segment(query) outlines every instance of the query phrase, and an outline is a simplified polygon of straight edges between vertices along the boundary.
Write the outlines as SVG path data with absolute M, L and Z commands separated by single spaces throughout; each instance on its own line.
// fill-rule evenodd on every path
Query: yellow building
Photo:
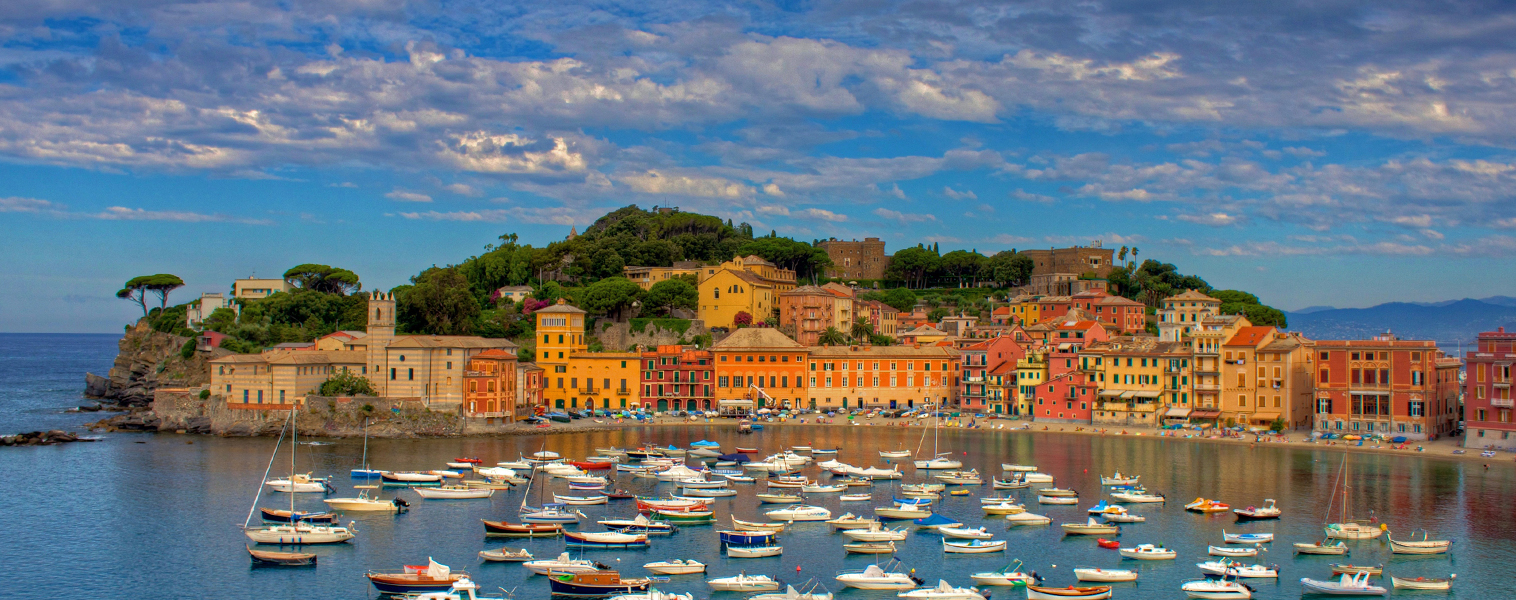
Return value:
M 1241 315 L 1217 315 L 1201 318 L 1199 328 L 1190 330 L 1186 339 L 1193 357 L 1192 372 L 1194 379 L 1193 389 L 1195 397 L 1193 419 L 1217 419 L 1220 415 L 1221 396 L 1222 346 L 1240 329 L 1252 326 L 1251 322 Z
M 1022 295 L 1010 300 L 1008 304 L 1010 311 L 1010 316 L 1014 322 L 1024 325 L 1040 323 L 1040 306 L 1037 301 L 1039 296 Z
M 235 279 L 233 286 L 233 297 L 239 299 L 258 299 L 265 298 L 279 292 L 289 292 L 290 284 L 283 279 L 261 279 L 250 277 L 243 279 Z
M 707 327 L 734 328 L 739 314 L 745 313 L 751 318 L 748 324 L 763 322 L 770 318 L 778 316 L 777 303 L 779 291 L 774 283 L 746 271 L 727 269 L 721 269 L 700 284 L 700 303 L 698 315 Z
M 1163 300 L 1163 307 L 1157 311 L 1159 336 L 1164 341 L 1184 341 L 1189 339 L 1194 331 L 1202 328 L 1201 323 L 1205 318 L 1219 316 L 1220 300 L 1194 290 L 1189 290 Z
M 957 374 L 960 357 L 959 350 L 945 346 L 832 346 L 810 348 L 807 382 L 810 408 L 825 410 L 860 408 L 909 408 L 922 405 L 950 406 L 957 387 Z
M 1222 422 L 1255 427 L 1268 427 L 1276 421 L 1284 421 L 1287 427 L 1310 428 L 1314 417 L 1313 342 L 1295 334 L 1287 334 L 1269 326 L 1250 326 L 1241 328 L 1222 346 L 1220 410 Z
M 543 402 L 556 409 L 605 409 L 616 410 L 640 407 L 637 382 L 639 353 L 589 353 L 585 336 L 586 312 L 559 299 L 558 304 L 535 311 L 537 343 L 535 353 L 537 365 L 543 369 Z
M 301 402 L 304 396 L 317 393 L 322 384 L 342 370 L 360 375 L 364 368 L 365 354 L 360 352 L 329 352 L 302 350 L 257 354 L 236 354 L 210 360 L 211 382 L 210 387 L 211 393 L 222 395 L 231 408 L 287 409 Z
M 902 344 L 907 344 L 932 345 L 954 337 L 952 335 L 936 328 L 931 325 L 923 325 L 921 326 L 900 334 L 899 339 Z
M 1035 398 L 1035 388 L 1040 384 L 1049 380 L 1049 367 L 1046 355 L 1048 350 L 1044 347 L 1029 351 L 1026 357 L 1017 361 L 1014 385 L 1016 390 L 1015 401 L 1016 405 L 1015 414 L 1022 415 L 1031 415 Z
M 1157 426 L 1162 425 L 1166 407 L 1173 406 L 1187 409 L 1192 401 L 1190 364 L 1192 359 L 1184 343 L 1164 342 L 1153 336 L 1122 336 L 1103 342 L 1095 342 L 1086 346 L 1080 355 L 1080 368 L 1101 388 L 1091 416 L 1093 424 L 1121 426 Z
M 668 267 L 636 266 L 623 266 L 624 277 L 638 284 L 644 290 L 650 289 L 654 284 L 683 276 L 688 276 L 699 282 L 704 275 L 704 267 L 697 261 L 679 261 Z
M 740 328 L 710 347 L 715 365 L 717 407 L 724 413 L 750 411 L 767 406 L 801 408 L 805 392 L 806 359 L 809 349 L 774 329 L 763 327 Z

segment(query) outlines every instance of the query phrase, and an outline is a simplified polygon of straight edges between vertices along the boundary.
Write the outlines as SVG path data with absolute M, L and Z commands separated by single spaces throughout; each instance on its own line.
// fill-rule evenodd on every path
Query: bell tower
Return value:
M 386 396 L 388 380 L 387 348 L 395 336 L 395 316 L 396 304 L 393 294 L 376 290 L 370 293 L 367 305 L 368 319 L 366 330 L 368 378 L 379 396 Z

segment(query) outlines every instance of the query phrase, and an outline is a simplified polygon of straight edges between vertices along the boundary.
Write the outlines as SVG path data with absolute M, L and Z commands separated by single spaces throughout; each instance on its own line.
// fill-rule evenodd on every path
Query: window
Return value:
M 408 380 L 414 380 L 414 368 L 409 368 L 408 371 Z
M 730 387 L 729 382 L 729 376 L 719 376 L 718 379 L 718 387 L 723 388 Z
M 392 380 L 396 380 L 397 375 L 396 377 L 397 369 L 395 368 L 391 368 L 390 371 L 390 375 L 389 379 Z
M 1319 377 L 1321 383 L 1329 383 L 1329 373 L 1327 369 L 1322 369 L 1320 372 L 1320 379 Z
M 1247 407 L 1247 395 L 1239 395 L 1238 400 L 1238 407 Z

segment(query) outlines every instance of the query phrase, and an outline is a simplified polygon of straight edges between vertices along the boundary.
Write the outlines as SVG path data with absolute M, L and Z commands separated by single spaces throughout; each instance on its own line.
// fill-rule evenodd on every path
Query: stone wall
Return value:
M 297 414 L 297 425 L 301 435 L 325 437 L 362 437 L 366 420 L 370 437 L 436 437 L 462 434 L 463 418 L 455 411 L 433 411 L 417 400 L 368 397 L 326 397 L 308 396 Z M 201 388 L 157 389 L 150 413 L 133 416 L 143 429 L 238 436 L 276 435 L 285 424 L 290 406 L 261 404 L 262 409 L 232 408 L 219 394 L 200 399 Z M 486 433 L 488 428 L 477 427 L 471 421 L 468 433 Z
M 629 322 L 614 322 L 602 320 L 596 322 L 590 327 L 593 334 L 600 340 L 606 351 L 613 352 L 626 352 L 633 351 L 640 345 L 649 349 L 655 348 L 660 345 L 690 344 L 695 337 L 708 333 L 703 321 L 696 319 L 691 321 L 689 328 L 681 334 L 676 331 L 661 328 L 651 322 L 640 332 L 632 331 Z

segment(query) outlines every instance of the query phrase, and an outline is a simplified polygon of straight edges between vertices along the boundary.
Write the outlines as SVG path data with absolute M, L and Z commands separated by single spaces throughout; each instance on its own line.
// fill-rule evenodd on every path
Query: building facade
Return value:
M 1158 320 L 1157 325 L 1160 339 L 1164 341 L 1186 341 L 1192 332 L 1199 328 L 1202 320 L 1219 315 L 1220 300 L 1194 290 L 1188 290 L 1163 300 L 1161 309 L 1157 310 Z
M 851 297 L 844 297 L 830 290 L 815 286 L 801 286 L 790 291 L 779 294 L 779 326 L 801 344 L 807 346 L 819 345 L 819 337 L 828 327 L 834 327 L 845 335 L 850 334 L 853 311 L 853 301 Z
M 691 346 L 671 345 L 661 345 L 652 351 L 642 352 L 640 356 L 641 368 L 640 376 L 642 404 L 660 411 L 671 410 L 707 411 L 717 409 L 715 401 L 715 366 L 711 351 L 697 349 Z
M 1030 257 L 1034 264 L 1032 275 L 1060 273 L 1077 275 L 1092 272 L 1099 278 L 1105 278 L 1114 266 L 1114 250 L 1105 249 L 1097 242 L 1090 246 L 1046 249 L 1019 250 L 1018 253 Z
M 535 363 L 544 370 L 543 402 L 555 410 L 619 410 L 640 408 L 638 390 L 640 353 L 589 352 L 585 336 L 586 312 L 561 300 L 555 305 L 535 311 L 537 342 Z
M 251 277 L 247 278 L 234 280 L 232 292 L 233 298 L 251 300 L 265 298 L 279 292 L 288 292 L 291 288 L 290 284 L 283 279 L 262 279 Z
M 1177 342 L 1163 342 L 1153 336 L 1123 336 L 1088 345 L 1079 357 L 1081 370 L 1100 387 L 1092 416 L 1092 424 L 1115 426 L 1139 426 L 1154 427 L 1162 425 L 1166 407 L 1188 407 L 1192 399 L 1190 390 L 1191 376 L 1189 368 L 1191 357 L 1186 346 Z
M 220 293 L 203 293 L 200 297 L 186 306 L 186 327 L 193 329 L 198 329 L 201 323 L 217 309 L 226 308 L 233 310 L 235 314 L 240 314 L 240 305 Z
M 910 408 L 923 405 L 953 406 L 960 354 L 953 348 L 941 346 L 853 346 L 811 347 L 807 384 L 809 399 L 808 406 L 820 410 L 836 410 L 862 408 Z
M 818 246 L 827 252 L 832 264 L 826 271 L 827 278 L 850 280 L 876 280 L 884 278 L 884 274 L 890 262 L 890 256 L 885 253 L 885 242 L 876 237 L 867 237 L 862 241 L 855 240 L 845 241 L 834 238 L 819 242 Z
M 1460 383 L 1457 376 L 1462 363 L 1444 356 L 1433 341 L 1401 340 L 1389 333 L 1366 340 L 1317 341 L 1315 348 L 1315 427 L 1317 431 L 1346 434 L 1396 436 L 1420 440 L 1450 434 L 1456 427 Z
M 644 290 L 650 289 L 654 284 L 683 276 L 692 277 L 697 283 L 702 279 L 704 266 L 698 261 L 675 261 L 671 267 L 641 266 L 623 266 L 623 273 L 626 278 L 636 283 Z
M 744 413 L 767 407 L 803 408 L 809 406 L 806 400 L 806 359 L 809 349 L 770 327 L 740 328 L 710 347 L 715 362 L 717 409 L 724 413 Z
M 464 414 L 472 418 L 501 419 L 507 422 L 515 420 L 517 404 L 517 353 L 498 349 L 488 349 L 469 358 L 464 373 Z
M 1516 362 L 1516 332 L 1507 332 L 1503 326 L 1496 330 L 1479 334 L 1476 347 L 1465 354 L 1466 368 L 1463 415 L 1465 423 L 1464 446 L 1471 448 L 1484 448 L 1488 446 L 1503 448 L 1516 448 L 1516 425 L 1512 414 L 1516 407 L 1511 389 L 1512 379 L 1512 364 Z

